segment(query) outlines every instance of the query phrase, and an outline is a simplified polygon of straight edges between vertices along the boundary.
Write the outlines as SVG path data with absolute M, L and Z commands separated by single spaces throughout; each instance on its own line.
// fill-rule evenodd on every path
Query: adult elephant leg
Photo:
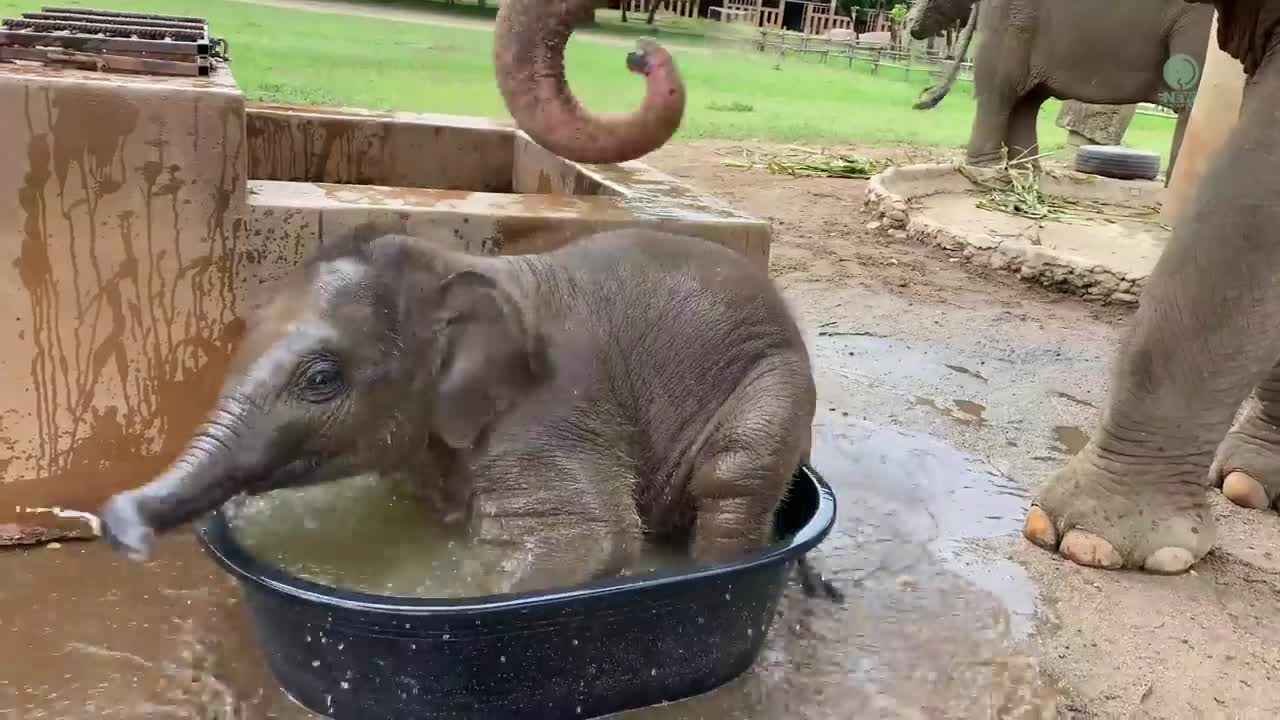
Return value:
M 1039 153 L 1037 128 L 1038 114 L 1046 96 L 1040 93 L 1033 93 L 1024 96 L 1015 104 L 1010 114 L 1006 138 L 1009 162 L 1035 157 Z
M 1165 175 L 1164 185 L 1167 187 L 1170 179 L 1173 175 L 1177 157 L 1190 116 L 1190 107 L 1179 112 L 1177 118 L 1169 153 L 1169 159 Z
M 966 160 L 970 165 L 991 165 L 998 164 L 1003 160 L 1002 152 L 1016 99 L 1003 94 L 995 95 L 988 94 L 979 96 L 967 151 Z
M 1215 532 L 1205 493 L 1211 460 L 1238 407 L 1280 355 L 1280 325 L 1273 320 L 1280 309 L 1280 245 L 1274 238 L 1280 223 L 1280 176 L 1273 170 L 1280 151 L 1280 65 L 1274 54 L 1256 71 L 1245 91 L 1240 123 L 1201 182 L 1190 211 L 1175 228 L 1169 244 L 1153 272 L 1132 330 L 1120 351 L 1105 412 L 1086 447 L 1050 480 L 1034 501 L 1024 525 L 1025 537 L 1080 564 L 1107 568 L 1138 567 L 1161 573 L 1183 572 L 1212 548 Z
M 1210 30 L 1214 9 L 1211 5 L 1202 4 L 1184 6 L 1187 10 L 1182 23 L 1169 37 L 1169 56 L 1185 55 L 1193 59 L 1200 69 L 1204 68 L 1207 48 L 1210 41 Z M 1193 102 L 1183 102 L 1182 105 L 1172 108 L 1178 115 L 1170 147 L 1169 156 L 1164 183 L 1166 187 L 1173 174 L 1177 157 L 1190 116 Z M 1169 92 L 1175 99 L 1186 100 L 1186 93 L 1174 92 L 1178 89 L 1167 87 L 1162 84 L 1162 89 Z
M 1219 447 L 1210 475 L 1210 481 L 1222 489 L 1223 495 L 1239 506 L 1260 509 L 1266 509 L 1280 502 L 1280 363 L 1277 363 L 1259 384 L 1248 401 L 1245 411 Z
M 974 165 L 990 165 L 1000 163 L 1012 112 L 1021 95 L 1019 88 L 1025 86 L 1028 69 L 1027 64 L 1029 49 L 1022 46 L 1017 38 L 1011 38 L 1000 30 L 1001 14 L 996 8 L 986 8 L 980 16 L 978 32 L 988 39 L 980 43 L 975 54 L 974 89 L 977 105 L 967 150 L 967 162 Z

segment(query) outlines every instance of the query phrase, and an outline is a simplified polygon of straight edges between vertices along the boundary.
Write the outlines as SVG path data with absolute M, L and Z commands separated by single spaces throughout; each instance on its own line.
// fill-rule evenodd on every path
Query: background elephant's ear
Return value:
M 542 336 L 528 326 L 525 315 L 515 300 L 490 277 L 476 271 L 462 271 L 447 278 L 441 286 L 438 340 L 441 354 L 433 412 L 434 429 L 451 447 L 471 447 L 483 431 L 502 413 L 509 409 L 549 376 L 547 352 Z

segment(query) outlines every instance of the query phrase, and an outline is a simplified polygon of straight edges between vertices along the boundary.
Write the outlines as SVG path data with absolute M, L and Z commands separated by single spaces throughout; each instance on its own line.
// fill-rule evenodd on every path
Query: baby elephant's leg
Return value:
M 714 430 L 701 449 L 688 489 L 696 511 L 691 555 L 698 561 L 715 562 L 731 560 L 766 546 L 772 539 L 774 514 L 796 468 L 809 447 L 816 401 L 810 366 L 805 357 L 780 356 L 761 364 L 737 389 L 713 419 Z
M 525 465 L 511 485 L 477 496 L 473 524 L 474 548 L 468 571 L 470 583 L 489 594 L 559 588 L 614 575 L 631 566 L 643 546 L 642 526 L 632 496 L 631 471 L 569 456 L 555 461 Z

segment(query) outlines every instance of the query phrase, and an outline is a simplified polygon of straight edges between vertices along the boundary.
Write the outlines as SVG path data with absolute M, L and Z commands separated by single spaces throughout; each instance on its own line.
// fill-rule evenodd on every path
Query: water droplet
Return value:
M 503 656 L 500 656 L 500 663 L 504 663 L 506 662 L 506 658 L 504 654 Z

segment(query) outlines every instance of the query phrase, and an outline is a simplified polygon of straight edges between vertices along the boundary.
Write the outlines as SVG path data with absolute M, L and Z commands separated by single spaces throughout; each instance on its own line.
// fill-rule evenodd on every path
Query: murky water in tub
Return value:
M 466 578 L 459 574 L 465 538 L 433 522 L 430 513 L 398 484 L 363 475 L 319 486 L 278 491 L 238 501 L 229 507 L 228 520 L 236 537 L 251 553 L 291 574 L 321 584 L 358 591 L 406 596 L 454 597 L 467 593 Z
M 320 486 L 278 491 L 234 502 L 228 509 L 228 520 L 238 541 L 255 556 L 280 567 L 290 574 L 327 586 L 372 593 L 413 597 L 462 597 L 476 594 L 474 581 L 464 573 L 469 541 L 465 534 L 439 525 L 420 501 L 399 484 L 370 476 L 359 476 Z M 687 557 L 681 550 L 649 544 L 624 575 L 642 575 L 689 564 Z

